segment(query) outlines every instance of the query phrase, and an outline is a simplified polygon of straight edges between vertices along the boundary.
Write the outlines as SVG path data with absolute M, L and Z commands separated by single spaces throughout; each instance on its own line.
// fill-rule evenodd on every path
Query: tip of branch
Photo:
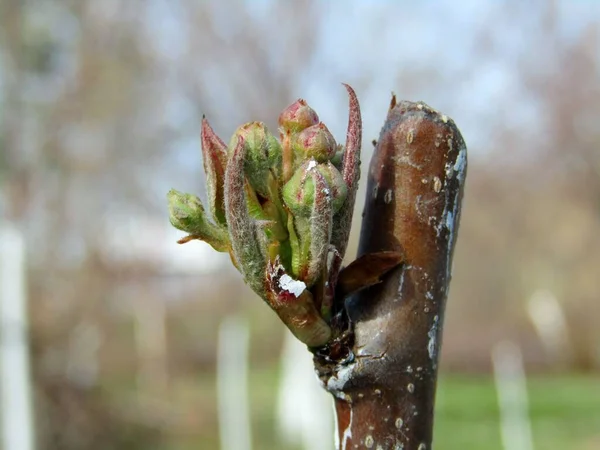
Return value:
M 389 110 L 391 110 L 396 106 L 397 102 L 396 94 L 392 91 L 391 96 L 392 94 L 392 97 L 390 103 Z

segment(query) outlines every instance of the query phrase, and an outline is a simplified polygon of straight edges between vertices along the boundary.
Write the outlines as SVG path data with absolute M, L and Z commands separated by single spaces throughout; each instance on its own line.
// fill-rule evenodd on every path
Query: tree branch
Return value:
M 341 351 L 316 354 L 315 362 L 318 373 L 326 387 L 335 397 L 340 449 L 361 448 L 423 450 L 431 448 L 435 390 L 445 304 L 451 275 L 451 263 L 458 228 L 466 167 L 466 146 L 459 131 L 452 120 L 422 103 L 396 102 L 394 97 L 371 162 L 359 251 L 359 256 L 384 251 L 398 251 L 404 255 L 403 263 L 383 277 L 382 282 L 360 292 L 346 302 L 349 331 L 341 345 L 348 347 Z

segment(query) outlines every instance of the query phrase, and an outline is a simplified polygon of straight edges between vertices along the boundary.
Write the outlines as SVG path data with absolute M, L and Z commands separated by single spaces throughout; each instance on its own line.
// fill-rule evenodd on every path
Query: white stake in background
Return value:
M 514 342 L 504 341 L 495 345 L 492 351 L 492 359 L 500 413 L 502 443 L 505 450 L 533 450 L 534 448 L 528 409 L 528 396 L 526 384 L 526 378 L 521 350 Z
M 570 350 L 571 346 L 569 339 L 568 327 L 566 318 L 561 305 L 557 298 L 551 291 L 543 289 L 538 289 L 530 298 L 527 303 L 527 310 L 531 320 L 535 327 L 541 342 L 544 347 L 547 354 L 552 360 L 553 365 L 560 364 L 569 364 L 572 353 Z
M 251 429 L 248 396 L 248 366 L 249 330 L 246 321 L 235 317 L 228 317 L 221 323 L 219 331 L 217 362 L 217 376 L 218 408 L 221 450 L 251 450 Z
M 2 427 L 2 450 L 34 450 L 33 425 L 31 409 L 31 393 L 27 317 L 27 297 L 25 283 L 25 246 L 22 234 L 13 226 L 0 226 L 0 362 L 1 366 L 0 377 L 1 388 L 0 392 Z
M 315 373 L 314 365 L 312 356 L 304 344 L 297 340 L 291 333 L 286 331 L 285 335 L 281 365 L 282 372 L 278 398 L 278 407 L 277 422 L 280 439 L 287 445 L 296 447 L 300 443 L 303 450 L 332 450 L 334 442 L 334 418 L 331 397 L 318 383 Z

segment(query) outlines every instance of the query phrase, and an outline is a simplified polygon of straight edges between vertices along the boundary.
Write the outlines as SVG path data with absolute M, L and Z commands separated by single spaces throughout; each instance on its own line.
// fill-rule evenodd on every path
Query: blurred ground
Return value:
M 596 448 L 600 438 L 600 392 L 597 388 L 599 380 L 593 377 L 573 376 L 551 377 L 537 376 L 529 379 L 531 417 L 536 448 L 547 450 L 571 449 L 576 450 L 591 450 Z M 499 415 L 493 381 L 485 376 L 465 376 L 454 375 L 441 377 L 438 394 L 434 442 L 436 447 L 445 450 L 473 449 L 490 450 L 502 450 L 498 425 Z M 251 380 L 253 412 L 252 416 L 255 433 L 254 446 L 258 449 L 289 449 L 274 439 L 274 400 L 272 385 L 277 381 L 277 370 L 255 370 Z M 205 436 L 203 442 L 191 441 L 169 449 L 203 449 L 218 448 L 218 434 L 212 433 Z M 208 405 L 213 401 L 207 388 L 204 399 Z
M 521 346 L 530 380 L 535 438 L 539 448 L 598 448 L 600 399 L 596 396 L 600 365 L 600 99 L 599 4 L 590 1 L 372 2 L 262 1 L 116 0 L 46 0 L 42 2 L 10 0 L 0 3 L 0 218 L 15 225 L 27 236 L 30 333 L 37 434 L 40 449 L 217 448 L 214 382 L 217 328 L 222 319 L 234 313 L 249 319 L 252 333 L 250 358 L 256 449 L 278 448 L 271 425 L 274 382 L 284 329 L 271 312 L 245 288 L 226 258 L 196 242 L 177 246 L 178 233 L 168 226 L 165 195 L 170 187 L 205 195 L 198 127 L 204 114 L 226 142 L 236 126 L 249 120 L 263 120 L 274 130 L 278 112 L 302 95 L 341 141 L 345 131 L 347 100 L 340 82 L 350 83 L 359 95 L 364 117 L 363 178 L 371 152 L 370 140 L 378 136 L 393 89 L 400 99 L 423 100 L 456 120 L 469 147 L 469 170 L 445 327 L 437 429 L 439 448 L 500 448 L 489 351 L 499 341 L 509 338 Z M 359 193 L 349 256 L 356 250 L 364 185 Z

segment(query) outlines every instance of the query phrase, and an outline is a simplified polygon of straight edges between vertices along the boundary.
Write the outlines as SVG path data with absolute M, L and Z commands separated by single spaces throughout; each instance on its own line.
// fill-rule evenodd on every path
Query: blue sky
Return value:
M 298 86 L 298 95 L 307 99 L 338 138 L 344 137 L 346 116 L 338 112 L 346 110 L 346 96 L 339 82 L 369 79 L 368 86 L 358 91 L 363 111 L 365 143 L 377 137 L 383 121 L 392 89 L 401 99 L 422 100 L 454 118 L 464 134 L 472 158 L 484 158 L 488 148 L 485 144 L 492 127 L 501 122 L 514 129 L 531 129 L 526 125 L 536 120 L 537 107 L 521 88 L 515 69 L 515 59 L 523 54 L 529 30 L 539 22 L 538 9 L 529 19 L 528 12 L 534 2 L 509 2 L 521 18 L 514 24 L 506 20 L 497 22 L 493 19 L 505 11 L 507 2 L 492 0 L 468 1 L 434 0 L 419 2 L 397 1 L 352 1 L 333 0 L 322 2 L 319 20 L 323 25 L 318 36 L 319 48 L 311 66 L 305 67 Z M 160 38 L 160 47 L 165 54 L 175 58 L 184 44 L 182 22 L 178 17 L 177 1 L 156 0 L 149 17 Z M 586 23 L 600 17 L 600 2 L 589 0 L 558 1 L 559 30 L 568 38 L 576 35 Z M 222 2 L 212 18 L 226 34 L 235 32 L 237 24 L 228 17 L 232 2 Z M 430 83 L 425 80 L 404 85 L 398 80 L 398 75 L 405 67 L 409 71 L 437 72 L 437 79 Z M 495 44 L 496 56 L 473 56 L 482 30 L 487 28 Z M 245 0 L 245 4 L 257 18 L 264 19 L 272 0 Z M 198 151 L 197 139 L 194 135 L 194 141 L 186 143 L 182 156 Z M 215 96 L 227 98 L 227 85 L 215 86 Z M 276 40 L 269 28 L 265 27 L 265 45 Z M 238 124 L 230 124 L 231 130 Z
M 520 133 L 530 129 L 540 111 L 520 88 L 513 59 L 527 51 L 528 31 L 539 22 L 536 13 L 527 15 L 533 1 L 510 2 L 519 14 L 519 21 L 496 21 L 508 4 L 497 0 L 474 0 L 468 1 L 434 0 L 415 2 L 387 0 L 322 0 L 319 15 L 318 50 L 310 64 L 302 66 L 303 75 L 299 78 L 296 95 L 288 103 L 301 96 L 306 98 L 341 141 L 345 135 L 347 100 L 341 81 L 356 84 L 363 112 L 365 146 L 362 158 L 367 162 L 371 148 L 368 142 L 377 137 L 384 120 L 392 89 L 401 99 L 422 100 L 454 118 L 462 131 L 468 146 L 470 160 L 485 160 L 490 133 L 496 124 L 503 123 Z M 197 111 L 177 88 L 177 78 L 169 75 L 168 83 L 174 99 L 163 107 L 165 119 L 175 124 L 190 123 L 188 133 L 165 150 L 165 155 L 173 155 L 167 163 L 178 169 L 177 189 L 196 192 L 202 182 Z M 165 65 L 183 55 L 186 22 L 181 5 L 195 0 L 151 0 L 146 3 L 145 16 L 140 16 L 140 24 L 148 24 L 148 39 L 162 54 Z M 600 2 L 591 0 L 558 1 L 558 28 L 567 40 L 574 38 L 585 25 L 600 17 Z M 73 42 L 84 30 L 61 11 L 52 13 L 52 8 L 46 4 L 36 16 L 65 42 Z M 496 54 L 473 56 L 482 28 L 488 28 L 495 43 Z M 220 24 L 224 34 L 235 33 L 236 25 L 226 18 L 231 2 L 221 2 L 221 12 L 212 18 Z M 161 173 L 151 183 L 160 199 L 173 183 L 172 174 Z M 258 18 L 264 17 L 272 0 L 245 0 L 246 4 Z M 118 12 L 120 3 L 108 1 L 89 4 L 109 15 Z M 228 87 L 215 73 L 215 96 L 227 98 Z M 278 37 L 267 25 L 264 30 L 264 44 L 269 45 Z M 239 123 L 225 123 L 220 131 L 225 140 Z M 7 72 L 0 54 L 0 89 Z M 420 71 L 434 75 L 433 79 L 414 77 Z M 411 73 L 413 77 L 406 83 L 398 76 Z M 36 94 L 52 94 L 53 90 L 44 85 L 45 90 Z M 60 86 L 69 81 L 61 76 L 57 81 Z M 540 71 L 557 69 L 541 66 Z

